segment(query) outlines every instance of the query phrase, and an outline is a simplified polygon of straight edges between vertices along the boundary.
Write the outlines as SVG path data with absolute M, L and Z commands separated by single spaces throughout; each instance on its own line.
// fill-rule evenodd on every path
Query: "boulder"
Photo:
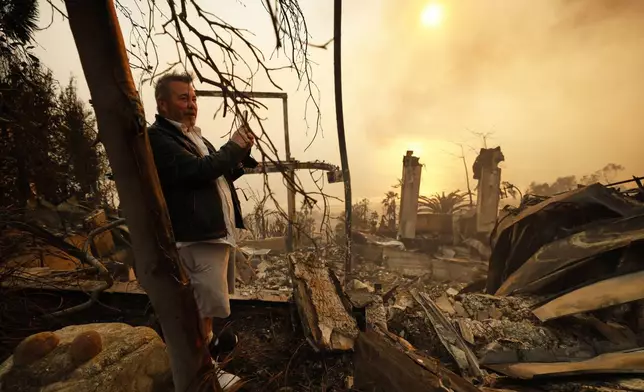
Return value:
M 163 392 L 172 390 L 172 380 L 169 360 L 164 343 L 154 330 L 146 327 L 134 327 L 120 323 L 106 323 L 68 326 L 57 331 L 38 334 L 28 337 L 16 349 L 13 356 L 0 365 L 0 392 L 72 392 L 81 391 L 104 392 Z

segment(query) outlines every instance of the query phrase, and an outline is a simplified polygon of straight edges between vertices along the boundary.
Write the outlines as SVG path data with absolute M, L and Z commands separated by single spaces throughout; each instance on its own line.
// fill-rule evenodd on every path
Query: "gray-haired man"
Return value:
M 178 249 L 195 294 L 197 305 L 203 319 L 203 333 L 209 344 L 212 353 L 221 349 L 221 342 L 227 340 L 229 350 L 236 342 L 236 335 L 228 334 L 226 338 L 213 339 L 212 317 L 223 318 L 230 316 L 229 293 L 234 287 L 235 229 L 244 227 L 239 201 L 232 183 L 244 173 L 244 167 L 256 167 L 257 163 L 249 154 L 255 140 L 251 131 L 243 127 L 234 132 L 230 140 L 218 150 L 202 136 L 200 128 L 196 126 L 198 107 L 192 76 L 188 74 L 171 73 L 158 78 L 155 90 L 158 113 L 154 124 L 148 128 L 150 141 L 163 193 L 167 204 Z M 224 391 L 240 381 L 237 377 L 223 372 L 219 378 Z

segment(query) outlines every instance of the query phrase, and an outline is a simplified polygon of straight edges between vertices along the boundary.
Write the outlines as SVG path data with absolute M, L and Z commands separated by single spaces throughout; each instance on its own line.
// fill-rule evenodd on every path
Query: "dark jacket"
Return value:
M 233 183 L 238 178 L 244 173 L 243 167 L 257 167 L 257 162 L 250 156 L 250 152 L 230 141 L 217 150 L 204 138 L 210 154 L 202 157 L 196 145 L 169 121 L 157 115 L 155 123 L 148 128 L 148 134 L 163 193 L 169 213 L 176 242 L 200 241 L 225 237 L 227 232 L 223 214 L 222 203 L 217 189 L 216 180 L 219 176 L 225 176 L 231 191 L 235 212 L 235 223 L 237 228 L 244 228 L 240 205 Z

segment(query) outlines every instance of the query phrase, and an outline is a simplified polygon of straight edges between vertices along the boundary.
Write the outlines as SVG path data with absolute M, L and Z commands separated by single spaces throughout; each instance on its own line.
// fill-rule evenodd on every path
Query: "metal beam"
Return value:
M 332 172 L 340 170 L 338 166 L 323 162 L 306 162 L 292 161 L 290 162 L 282 162 L 274 164 L 273 163 L 261 164 L 255 169 L 248 168 L 244 169 L 246 174 L 273 173 L 289 170 L 322 170 Z
M 259 99 L 287 99 L 287 93 L 281 92 L 247 92 L 241 93 L 241 92 L 237 94 L 248 98 Z M 223 98 L 224 96 L 223 91 L 199 90 L 195 90 L 196 96 L 211 97 L 216 97 Z M 232 94 L 227 94 L 227 96 L 232 96 Z

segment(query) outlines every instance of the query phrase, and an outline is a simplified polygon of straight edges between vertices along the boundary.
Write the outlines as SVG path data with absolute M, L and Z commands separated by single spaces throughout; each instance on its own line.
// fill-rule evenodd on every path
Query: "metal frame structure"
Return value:
M 248 98 L 259 99 L 279 99 L 282 101 L 283 115 L 283 122 L 285 146 L 285 160 L 286 166 L 294 166 L 288 170 L 288 176 L 291 178 L 287 185 L 287 211 L 288 215 L 287 236 L 287 241 L 286 245 L 288 253 L 294 251 L 294 239 L 293 222 L 295 218 L 295 191 L 289 184 L 293 182 L 294 178 L 295 162 L 291 158 L 288 116 L 288 97 L 287 93 L 281 92 L 248 92 L 243 94 Z M 196 90 L 197 97 L 211 97 L 224 98 L 223 91 L 200 90 Z M 255 170 L 251 173 L 261 173 L 265 170 Z M 281 171 L 277 168 L 276 170 L 270 170 L 273 172 Z

